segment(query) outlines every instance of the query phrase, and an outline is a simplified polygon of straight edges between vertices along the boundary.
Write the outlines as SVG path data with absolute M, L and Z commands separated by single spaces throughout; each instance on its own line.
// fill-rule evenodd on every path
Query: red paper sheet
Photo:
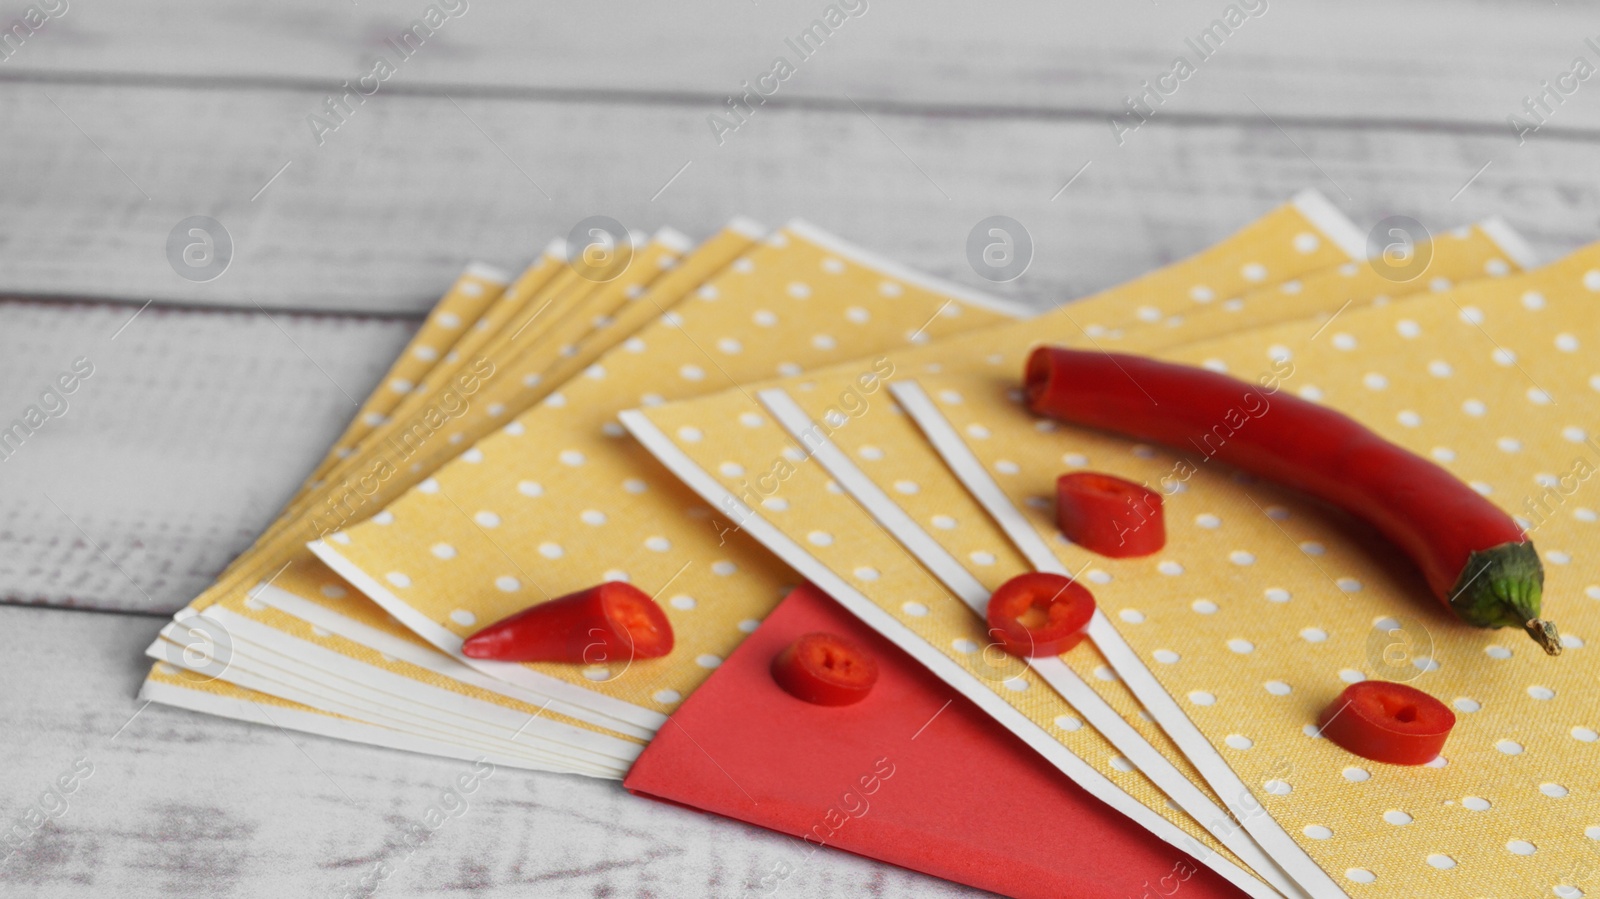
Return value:
M 819 846 L 831 846 L 969 885 L 1017 897 L 1141 899 L 1180 894 L 1185 899 L 1239 899 L 1244 895 L 1214 873 L 1090 796 L 970 703 L 815 588 L 807 584 L 795 590 L 670 719 L 630 771 L 624 786 L 635 793 L 731 817 L 799 837 L 791 852 L 755 877 L 751 887 L 769 894 L 793 887 Z M 772 658 L 801 634 L 813 631 L 837 632 L 867 647 L 878 660 L 881 676 L 871 695 L 855 706 L 826 708 L 795 700 L 776 686 L 767 670 Z

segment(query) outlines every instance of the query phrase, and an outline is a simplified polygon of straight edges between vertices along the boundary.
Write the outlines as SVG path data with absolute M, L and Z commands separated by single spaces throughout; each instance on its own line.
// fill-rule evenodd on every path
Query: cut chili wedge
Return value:
M 1368 680 L 1349 685 L 1318 717 L 1322 735 L 1346 750 L 1367 759 L 1397 765 L 1422 765 L 1439 755 L 1456 720 L 1454 713 L 1440 701 L 1426 693 L 1404 684 Z
M 535 605 L 489 626 L 465 641 L 461 651 L 470 658 L 519 662 L 537 661 L 597 665 L 663 657 L 672 651 L 675 637 L 666 615 L 649 595 L 625 582 L 608 582 Z
M 1014 577 L 1000 586 L 990 598 L 986 615 L 991 635 L 1012 655 L 1024 657 L 1053 656 L 1066 652 L 1081 642 L 1096 608 L 1094 597 L 1088 589 L 1064 575 L 1040 572 L 1031 572 Z
M 1116 558 L 1147 556 L 1161 550 L 1166 544 L 1162 498 L 1160 494 L 1132 481 L 1097 472 L 1074 472 L 1059 476 L 1057 483 L 1057 521 L 1062 533 L 1072 542 L 1100 555 Z
M 786 692 L 803 701 L 823 706 L 842 706 L 857 703 L 869 694 L 878 678 L 878 669 L 875 659 L 856 643 L 838 635 L 824 632 L 813 632 L 802 636 L 774 658 L 771 668 L 773 678 Z

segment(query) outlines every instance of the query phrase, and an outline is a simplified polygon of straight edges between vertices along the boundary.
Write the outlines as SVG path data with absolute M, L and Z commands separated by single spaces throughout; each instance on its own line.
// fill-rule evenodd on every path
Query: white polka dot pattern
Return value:
M 470 446 L 471 459 L 457 459 L 393 505 L 396 521 L 373 540 L 367 525 L 355 526 L 348 561 L 364 570 L 402 573 L 410 586 L 391 588 L 394 598 L 457 637 L 471 632 L 450 615 L 464 609 L 481 622 L 498 620 L 545 594 L 562 595 L 619 574 L 649 592 L 667 585 L 687 602 L 663 604 L 678 636 L 678 648 L 665 660 L 593 676 L 563 665 L 530 664 L 530 671 L 655 711 L 664 695 L 687 696 L 747 633 L 742 624 L 762 619 L 796 577 L 758 550 L 722 509 L 709 509 L 662 470 L 616 423 L 616 413 L 635 404 L 663 408 L 660 404 L 769 377 L 775 361 L 797 369 L 894 349 L 919 327 L 930 340 L 1000 321 L 1002 316 L 901 278 L 885 297 L 886 275 L 792 234 L 789 240 L 758 245 L 703 289 L 685 285 L 685 299 L 601 358 L 568 364 L 574 377 L 560 384 L 559 400 L 499 419 L 496 430 Z M 772 427 L 756 409 L 747 417 L 674 429 L 674 438 L 699 446 L 724 423 L 745 433 Z M 751 481 L 770 474 L 776 456 L 718 466 L 725 477 Z M 443 543 L 455 552 L 448 561 L 430 550 Z M 964 315 L 935 314 L 953 301 Z M 693 263 L 693 254 L 671 270 L 678 273 Z M 513 434 L 503 429 L 509 416 L 519 426 Z
M 1442 878 L 1504 867 L 1491 857 L 1564 855 L 1558 864 L 1509 873 L 1498 883 L 1529 895 L 1545 894 L 1577 860 L 1572 837 L 1595 824 L 1592 812 L 1569 812 L 1574 785 L 1593 770 L 1596 724 L 1592 709 L 1567 697 L 1594 672 L 1583 639 L 1600 627 L 1600 604 L 1584 598 L 1600 546 L 1600 534 L 1571 487 L 1600 467 L 1600 445 L 1589 444 L 1584 426 L 1600 419 L 1597 372 L 1562 351 L 1577 335 L 1600 333 L 1600 310 L 1571 290 L 1578 261 L 1568 260 L 1537 276 L 1540 300 L 1529 304 L 1527 285 L 1509 279 L 1340 315 L 1337 333 L 1285 326 L 1177 352 L 1190 365 L 1217 362 L 1246 377 L 1259 368 L 1263 343 L 1290 347 L 1295 370 L 1284 387 L 1315 377 L 1320 400 L 1357 416 L 1389 438 L 1432 458 L 1519 516 L 1544 552 L 1548 610 L 1577 641 L 1561 660 L 1549 660 L 1519 633 L 1475 631 L 1428 610 L 1425 625 L 1433 649 L 1388 669 L 1369 623 L 1431 601 L 1402 561 L 1375 555 L 1326 513 L 1266 484 L 1239 485 L 1203 464 L 1167 497 L 1168 555 L 1184 558 L 1184 582 L 1224 577 L 1270 602 L 1201 598 L 1162 572 L 1162 559 L 1105 561 L 1054 539 L 1049 543 L 1071 571 L 1093 562 L 1115 576 L 1095 589 L 1103 603 L 1138 602 L 1142 620 L 1112 619 L 1167 689 L 1246 781 L 1263 784 L 1268 809 L 1325 869 L 1343 872 L 1352 890 L 1379 883 L 1398 894 L 1438 893 Z M 1061 428 L 1042 438 L 1031 419 L 969 377 L 923 377 L 928 391 L 960 391 L 966 403 L 939 406 L 1027 517 L 1048 538 L 1055 533 L 1049 510 L 1028 504 L 1060 472 L 1063 453 L 1118 462 L 1104 470 L 1155 485 L 1173 472 L 1174 459 L 1141 460 L 1114 438 Z M 1429 764 L 1426 777 L 1402 777 L 1370 766 L 1316 736 L 1315 714 L 1343 685 L 1376 676 L 1409 682 L 1451 703 L 1459 719 L 1443 758 Z M 1489 814 L 1522 830 L 1513 840 L 1488 846 L 1464 820 L 1438 813 L 1453 806 Z M 1242 721 L 1261 723 L 1248 752 L 1235 748 Z M 1264 760 L 1290 760 L 1293 776 L 1269 778 Z M 1484 784 L 1487 770 L 1502 788 L 1497 795 L 1459 797 Z M 1282 521 L 1262 514 L 1269 497 L 1289 513 Z M 1366 820 L 1351 815 L 1373 801 L 1384 803 Z M 1354 789 L 1367 797 L 1352 806 L 1339 800 Z M 922 495 L 934 501 L 940 493 L 924 482 Z M 1405 343 L 1429 341 L 1421 354 Z
M 799 465 L 780 488 L 786 501 L 781 514 L 763 515 L 810 554 L 847 576 L 847 581 L 1067 744 L 1135 797 L 1185 829 L 1198 826 L 1174 812 L 1138 771 L 1119 771 L 1104 751 L 1088 751 L 1085 741 L 1102 741 L 1092 727 L 1063 727 L 1061 713 L 1046 711 L 1062 701 L 1047 688 L 1013 689 L 1013 684 L 984 668 L 988 640 L 977 618 L 928 580 L 925 569 L 908 561 L 883 531 L 861 521 L 859 508 L 810 463 Z M 931 463 L 902 456 L 909 436 L 913 445 L 921 445 L 915 427 L 881 394 L 868 396 L 864 414 L 842 415 L 828 408 L 860 371 L 844 365 L 809 389 L 797 380 L 789 382 L 789 395 L 817 422 L 826 422 L 836 442 L 939 539 L 957 539 L 969 526 L 987 535 L 984 541 L 964 542 L 956 556 L 976 576 L 986 583 L 1017 571 L 1015 551 L 986 529 L 986 514 L 939 507 L 931 484 L 949 479 L 936 457 Z M 721 461 L 735 457 L 751 473 L 768 465 L 787 441 L 779 428 L 740 428 L 739 435 L 720 436 L 711 422 L 734 421 L 760 407 L 735 394 L 648 410 L 646 416 L 669 437 L 686 425 L 705 431 L 698 444 L 675 439 L 676 446 L 730 491 L 743 492 L 749 488 L 719 474 Z M 1237 261 L 1205 280 L 1207 288 L 1231 296 L 1247 293 L 1251 284 L 1242 270 L 1249 261 L 1260 261 L 1264 292 L 1272 279 L 1292 277 L 1343 259 L 1332 242 L 1321 238 L 1305 252 L 1290 245 L 1293 235 L 1307 230 L 1304 222 L 1263 241 L 1260 259 Z M 897 376 L 939 374 L 931 365 L 943 366 L 946 373 L 970 346 L 972 365 L 986 372 L 1019 370 L 1021 357 L 1016 340 L 1000 336 L 949 340 L 935 354 L 900 353 L 893 356 Z M 1182 277 L 1181 272 L 1216 268 L 1222 257 L 1183 264 L 1136 290 L 1151 306 L 1173 310 L 1158 326 L 1178 331 L 1194 326 L 1199 334 L 1233 327 L 1207 308 L 1174 323 L 1175 312 L 1165 285 Z M 1097 688 L 1122 697 L 1112 703 L 1129 720 L 1165 748 L 1161 751 L 1181 766 L 1187 765 L 1106 666 L 1104 672 L 1112 680 L 1096 681 Z M 1139 305 L 1123 297 L 1100 297 L 1074 306 L 1075 321 Z M 1036 340 L 1042 327 L 1082 340 L 1082 332 L 1067 318 L 1031 321 L 1027 328 L 997 329 Z M 1124 329 L 1095 324 L 1091 318 L 1085 328 L 1107 342 L 1124 338 Z M 909 595 L 930 611 L 918 617 L 902 607 Z M 822 529 L 836 538 L 826 546 L 813 542 L 810 533 Z M 918 485 L 914 492 L 897 488 L 900 479 Z M 1086 577 L 1110 579 L 1111 571 L 1099 570 Z M 1207 845 L 1214 842 L 1203 832 L 1189 831 Z M 1178 570 L 1186 567 L 1187 559 L 1170 559 Z M 747 499 L 745 502 L 761 511 L 767 504 Z M 1185 579 L 1181 572 L 1170 576 L 1176 582 Z M 770 433 L 764 444 L 753 438 Z M 862 454 L 874 447 L 882 455 Z M 961 395 L 944 397 L 959 404 Z

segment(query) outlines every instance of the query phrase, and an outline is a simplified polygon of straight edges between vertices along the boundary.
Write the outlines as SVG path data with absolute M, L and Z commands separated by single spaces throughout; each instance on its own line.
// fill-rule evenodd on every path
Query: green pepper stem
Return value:
M 1559 633 L 1554 623 L 1540 618 L 1542 600 L 1543 570 L 1539 557 L 1530 541 L 1503 544 L 1471 554 L 1449 598 L 1449 605 L 1464 622 L 1483 628 L 1521 627 L 1550 655 L 1560 655 L 1562 648 Z

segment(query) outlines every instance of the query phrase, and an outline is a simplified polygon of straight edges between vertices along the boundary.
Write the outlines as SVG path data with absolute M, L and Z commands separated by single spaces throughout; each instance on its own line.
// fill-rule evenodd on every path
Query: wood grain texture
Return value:
M 386 860 L 396 869 L 375 895 L 436 896 L 765 896 L 757 884 L 776 862 L 796 857 L 790 837 L 628 795 L 616 783 L 498 769 L 468 798 L 468 807 L 408 856 L 399 840 L 469 764 L 365 747 L 152 705 L 144 709 L 132 698 L 148 663 L 140 654 L 158 626 L 146 617 L 0 607 L 0 691 L 4 691 L 7 727 L 0 729 L 0 813 L 9 827 L 36 805 L 49 784 L 81 758 L 94 769 L 67 798 L 68 809 L 32 834 L 21 850 L 0 864 L 0 893 L 17 897 L 343 896 L 343 887 Z M 812 858 L 784 883 L 786 895 L 963 896 L 975 891 L 831 850 Z
M 1566 250 L 1593 237 L 1595 186 L 1585 175 L 1591 142 L 1540 140 L 1519 148 L 1497 136 L 1385 127 L 1155 119 L 1116 148 L 1102 122 L 807 108 L 761 109 L 720 147 L 711 140 L 700 109 L 640 102 L 564 102 L 376 94 L 318 147 L 305 123 L 326 93 L 302 90 L 11 84 L 0 86 L 0 128 L 19 138 L 7 149 L 16 177 L 0 182 L 0 242 L 7 254 L 0 290 L 14 294 L 90 296 L 230 306 L 419 314 L 467 257 L 514 267 L 586 215 L 603 213 L 646 230 L 668 223 L 702 236 L 739 211 L 775 224 L 799 215 L 914 266 L 982 287 L 963 253 L 967 232 L 986 215 L 1008 214 L 1032 230 L 1037 252 L 1030 272 L 1000 292 L 1049 300 L 1081 295 L 1194 251 L 1307 184 L 1321 188 L 1364 223 L 1398 211 L 1440 228 L 1503 211 L 1543 247 Z M 174 274 L 164 241 L 181 218 L 209 214 L 230 229 L 236 249 L 230 269 L 216 281 L 196 285 Z
M 578 7 L 471 4 L 403 63 L 387 42 L 424 10 L 417 0 L 207 6 L 76 0 L 0 66 L 0 114 L 16 176 L 0 183 L 0 244 L 7 257 L 0 292 L 270 307 L 417 313 L 432 296 L 418 285 L 439 281 L 468 255 L 513 265 L 584 216 L 602 211 L 640 228 L 669 222 L 704 234 L 738 210 L 777 220 L 805 214 L 913 264 L 976 282 L 964 262 L 961 239 L 978 218 L 1004 212 L 1036 230 L 1040 256 L 1022 289 L 1068 297 L 1190 252 L 1238 216 L 1313 182 L 1368 220 L 1401 211 L 1442 227 L 1501 207 L 1558 248 L 1587 240 L 1594 188 L 1576 175 L 1600 127 L 1600 106 L 1575 93 L 1526 146 L 1518 146 L 1504 120 L 1588 49 L 1582 5 L 1470 6 L 1471 25 L 1448 3 L 1268 4 L 1225 39 L 1145 126 L 1117 146 L 1106 119 L 1181 55 L 1227 4 L 1023 3 L 974 10 L 949 0 L 916 6 L 873 3 L 841 27 L 744 126 L 717 145 L 706 121 L 726 96 L 761 74 L 825 5 L 600 3 Z M 218 217 L 235 237 L 239 257 L 219 281 L 196 285 L 174 276 L 162 248 L 172 226 L 193 213 Z M 396 59 L 397 72 L 319 145 L 308 123 L 332 91 L 367 72 L 376 53 Z M 1093 165 L 1060 199 L 1050 198 L 1087 161 Z
M 14 433 L 0 434 L 0 592 L 5 601 L 170 613 L 206 586 L 273 516 L 343 427 L 415 328 L 410 320 L 148 308 L 142 312 L 123 305 L 0 301 L 0 428 L 9 429 L 33 406 L 62 410 L 16 446 Z M 83 359 L 94 372 L 63 396 L 57 377 Z M 44 393 L 52 388 L 66 407 Z
M 1399 5 L 1372 0 L 1327 4 L 1240 0 L 1239 8 L 1260 10 L 1223 41 L 1169 105 L 1171 114 L 1257 116 L 1251 98 L 1276 115 L 1498 129 L 1526 96 L 1567 68 L 1594 32 L 1592 2 L 1514 5 L 1427 0 Z M 862 0 L 865 12 L 849 20 L 780 92 L 780 99 L 842 101 L 846 92 L 859 100 L 1094 117 L 1122 108 L 1123 97 L 1170 67 L 1191 39 L 1225 13 L 1229 0 L 1157 4 L 1094 0 L 1069 4 L 1040 0 L 974 6 L 953 0 L 910 3 Z M 460 2 L 438 4 L 466 9 L 418 50 L 394 81 L 395 89 L 656 95 L 717 103 L 785 52 L 784 43 L 825 12 L 828 2 L 663 4 L 610 0 L 579 5 Z M 69 13 L 49 25 L 5 65 L 10 78 L 40 73 L 69 76 L 339 83 L 365 72 L 371 57 L 429 6 L 424 0 L 363 0 L 359 5 L 292 0 L 265 5 L 71 0 Z M 1559 110 L 1552 128 L 1600 125 L 1600 104 L 1574 102 Z

